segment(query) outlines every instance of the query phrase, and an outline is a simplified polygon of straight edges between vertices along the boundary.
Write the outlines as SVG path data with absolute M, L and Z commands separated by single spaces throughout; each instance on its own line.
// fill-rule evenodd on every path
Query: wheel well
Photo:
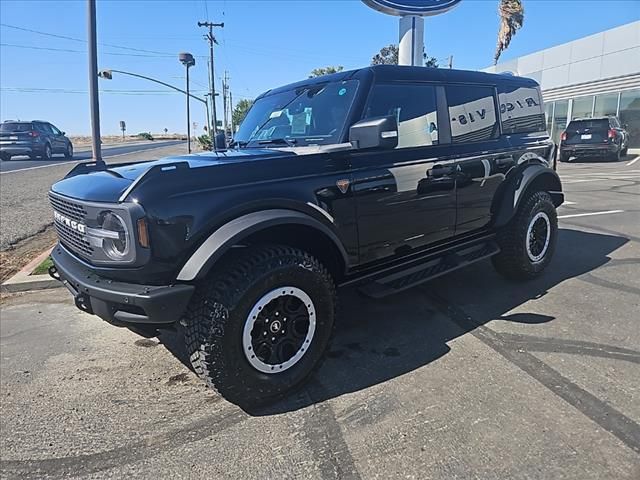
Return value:
M 550 173 L 544 173 L 537 176 L 527 187 L 521 198 L 527 198 L 531 194 L 538 191 L 555 192 L 562 192 L 562 187 L 560 181 L 556 176 Z M 558 207 L 561 203 L 557 195 L 552 195 L 555 206 Z
M 328 270 L 336 281 L 340 280 L 344 276 L 346 267 L 344 259 L 339 249 L 331 239 L 324 233 L 310 226 L 294 224 L 286 224 L 273 226 L 254 233 L 242 240 L 242 245 L 271 244 L 279 244 L 288 246 L 298 248 L 309 253 L 319 260 Z

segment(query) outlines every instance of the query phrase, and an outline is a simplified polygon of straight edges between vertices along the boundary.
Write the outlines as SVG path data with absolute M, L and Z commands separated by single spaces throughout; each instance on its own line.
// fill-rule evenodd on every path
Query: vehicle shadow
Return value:
M 552 288 L 566 280 L 589 272 L 609 262 L 609 254 L 628 242 L 628 238 L 561 228 L 554 259 L 547 271 L 540 277 L 530 282 L 516 283 L 504 279 L 493 270 L 489 262 L 484 262 L 393 296 L 375 300 L 364 296 L 354 289 L 345 289 L 340 292 L 340 312 L 333 342 L 323 366 L 303 389 L 270 406 L 246 412 L 258 416 L 278 414 L 296 410 L 342 395 L 368 388 L 412 371 L 437 360 L 449 352 L 449 342 L 492 320 L 498 319 L 525 324 L 538 324 L 553 321 L 553 317 L 531 313 L 507 313 L 529 300 L 542 297 Z M 456 298 L 479 298 L 481 316 L 475 316 L 474 323 L 457 323 L 441 313 L 442 305 L 438 306 L 437 298 L 446 298 L 445 302 L 454 305 Z M 161 342 L 182 362 L 189 365 L 180 335 L 167 332 L 160 337 Z

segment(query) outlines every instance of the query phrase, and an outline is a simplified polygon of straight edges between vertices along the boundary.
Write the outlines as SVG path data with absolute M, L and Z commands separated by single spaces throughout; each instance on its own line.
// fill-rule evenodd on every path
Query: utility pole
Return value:
M 204 22 L 198 22 L 198 27 L 207 27 L 209 31 L 204 37 L 208 40 L 210 48 L 210 89 L 212 104 L 213 127 L 210 132 L 212 144 L 215 146 L 215 138 L 217 127 L 217 120 L 215 96 L 215 87 L 214 64 L 214 46 L 217 42 L 213 33 L 213 28 L 218 27 L 223 28 L 225 23 L 214 23 L 206 21 Z
M 92 146 L 93 161 L 98 162 L 103 162 L 101 152 L 100 116 L 99 111 L 98 76 L 97 43 L 96 20 L 96 0 L 87 0 L 88 24 L 88 50 L 89 86 L 91 118 Z
M 228 97 L 229 93 L 228 76 L 228 71 L 225 70 L 223 82 L 223 108 L 224 114 L 223 119 L 225 135 L 227 134 L 229 124 L 228 119 Z
M 450 55 L 449 58 L 448 64 L 448 68 L 451 69 L 453 68 L 453 55 Z

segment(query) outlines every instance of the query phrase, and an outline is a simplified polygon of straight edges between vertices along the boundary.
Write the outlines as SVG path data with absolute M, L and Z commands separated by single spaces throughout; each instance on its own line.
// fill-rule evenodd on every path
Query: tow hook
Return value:
M 55 265 L 51 265 L 48 269 L 48 274 L 54 279 L 58 281 L 61 281 L 61 278 L 59 274 Z

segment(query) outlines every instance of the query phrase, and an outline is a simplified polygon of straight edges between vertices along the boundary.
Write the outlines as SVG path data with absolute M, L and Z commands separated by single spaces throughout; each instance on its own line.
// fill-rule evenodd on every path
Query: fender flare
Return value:
M 527 164 L 524 169 L 517 173 L 509 180 L 505 181 L 497 197 L 497 201 L 494 205 L 494 226 L 499 227 L 506 225 L 515 214 L 518 209 L 526 191 L 535 182 L 539 182 L 544 186 L 544 190 L 550 193 L 556 208 L 564 202 L 564 196 L 560 179 L 557 173 L 546 166 L 539 164 Z
M 295 210 L 283 209 L 268 209 L 245 214 L 230 221 L 215 230 L 196 250 L 184 264 L 177 277 L 177 281 L 191 281 L 201 278 L 206 275 L 215 262 L 235 244 L 252 234 L 269 227 L 288 224 L 303 225 L 314 228 L 327 237 L 334 243 L 342 256 L 344 265 L 348 265 L 348 257 L 340 240 L 332 230 L 318 220 L 304 213 Z

